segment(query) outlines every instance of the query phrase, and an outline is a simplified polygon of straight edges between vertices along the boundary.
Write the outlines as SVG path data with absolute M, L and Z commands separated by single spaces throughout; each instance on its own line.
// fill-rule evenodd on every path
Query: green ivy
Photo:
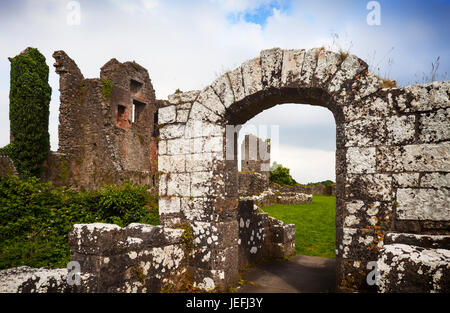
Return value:
M 27 48 L 24 52 L 10 59 L 11 64 L 10 81 L 10 129 L 12 141 L 9 151 L 18 172 L 21 176 L 40 176 L 42 163 L 48 155 L 50 148 L 49 134 L 48 130 L 49 120 L 49 105 L 51 97 L 51 88 L 48 83 L 49 69 L 44 56 L 35 48 Z
M 68 234 L 74 224 L 85 223 L 113 223 L 123 227 L 133 222 L 159 225 L 158 203 L 156 195 L 148 194 L 146 186 L 134 186 L 130 184 L 105 186 L 96 191 L 76 191 L 63 187 L 55 187 L 48 183 L 42 183 L 34 177 L 24 178 L 12 177 L 0 177 L 0 269 L 26 265 L 33 267 L 48 267 L 52 268 L 65 267 L 70 259 L 71 255 L 68 245 Z
M 112 91 L 113 84 L 110 80 L 106 78 L 103 78 L 101 79 L 103 84 L 102 87 L 102 92 L 103 96 L 106 101 L 109 101 Z

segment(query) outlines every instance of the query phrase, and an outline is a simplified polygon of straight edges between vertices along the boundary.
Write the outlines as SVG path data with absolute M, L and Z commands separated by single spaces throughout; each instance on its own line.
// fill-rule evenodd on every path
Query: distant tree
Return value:
M 297 182 L 291 177 L 290 173 L 290 169 L 282 166 L 282 165 L 275 162 L 274 161 L 271 167 L 270 177 L 270 181 L 276 183 L 280 185 L 288 185 L 292 186 L 297 184 Z
M 10 113 L 9 111 L 10 122 L 11 142 L 7 150 L 14 162 L 16 168 L 21 176 L 40 176 L 42 163 L 49 153 L 50 145 L 48 128 L 49 122 L 49 106 L 51 95 L 51 88 L 48 83 L 49 69 L 44 56 L 36 48 L 28 48 L 21 53 L 13 58 L 9 59 L 11 63 L 10 80 Z
M 312 183 L 311 182 L 307 184 L 307 186 L 322 185 L 327 186 L 335 184 L 335 182 L 330 180 L 326 180 L 324 181 L 323 181 Z

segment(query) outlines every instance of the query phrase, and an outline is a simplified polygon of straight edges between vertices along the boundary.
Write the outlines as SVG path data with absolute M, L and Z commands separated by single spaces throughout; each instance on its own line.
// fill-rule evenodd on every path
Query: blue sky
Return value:
M 134 60 L 148 69 L 158 98 L 164 99 L 178 88 L 184 91 L 204 88 L 221 73 L 239 66 L 243 62 L 258 55 L 260 50 L 275 47 L 300 49 L 324 46 L 332 50 L 345 49 L 367 61 L 373 72 L 396 80 L 400 86 L 425 82 L 434 61 L 440 55 L 439 80 L 448 80 L 450 72 L 449 50 L 450 4 L 449 0 L 413 1 L 380 1 L 381 22 L 380 26 L 369 26 L 366 21 L 368 0 L 325 1 L 263 0 L 200 0 L 196 1 L 176 0 L 100 0 L 92 1 L 80 0 L 81 24 L 72 27 L 65 22 L 70 11 L 66 7 L 70 0 L 30 0 L 8 1 L 0 0 L 0 6 L 0 146 L 6 145 L 9 141 L 8 97 L 9 89 L 9 57 L 14 56 L 28 46 L 38 47 L 46 57 L 50 68 L 50 83 L 53 89 L 50 119 L 50 130 L 52 149 L 57 150 L 58 108 L 59 104 L 58 77 L 54 72 L 52 54 L 56 50 L 64 50 L 77 62 L 85 77 L 98 77 L 100 67 L 114 56 L 121 61 Z M 331 114 L 325 109 L 304 105 L 283 105 L 264 112 L 249 122 L 258 124 L 275 123 L 280 125 L 280 145 L 282 152 L 277 160 L 291 168 L 295 178 L 301 182 L 334 178 L 334 122 Z

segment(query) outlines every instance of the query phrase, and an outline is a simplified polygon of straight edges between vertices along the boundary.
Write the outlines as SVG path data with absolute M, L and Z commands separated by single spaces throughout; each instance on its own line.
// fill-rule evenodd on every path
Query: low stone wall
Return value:
M 378 292 L 388 293 L 395 292 L 410 292 L 414 293 L 421 292 L 435 292 L 450 293 L 450 236 L 444 235 L 422 235 L 402 233 L 387 233 L 384 245 L 380 251 L 380 256 L 377 262 L 379 273 L 379 279 L 377 283 Z
M 252 195 L 259 194 L 263 192 L 268 189 L 270 183 L 266 175 L 256 172 L 239 172 L 238 177 L 239 182 L 238 183 L 238 187 L 239 187 L 238 191 L 239 195 Z
M 59 269 L 37 268 L 33 268 L 26 266 L 23 266 L 0 271 L 0 293 L 72 293 L 89 292 L 89 286 L 95 284 L 95 277 L 88 274 L 80 274 L 80 284 L 78 285 L 66 283 L 69 272 L 66 268 Z
M 239 205 L 238 219 L 239 225 L 239 238 L 238 242 L 239 248 L 239 268 L 241 269 L 252 263 L 254 263 L 268 257 L 284 258 L 295 254 L 295 225 L 291 224 L 287 225 L 275 218 L 269 217 L 267 213 L 262 213 L 258 212 L 258 208 L 252 200 L 240 200 Z
M 252 200 L 257 206 L 261 207 L 268 206 L 276 204 L 295 204 L 312 203 L 312 194 L 297 193 L 295 192 L 283 193 L 270 188 L 259 194 L 246 196 L 240 196 L 240 200 Z
M 191 273 L 195 264 L 206 261 L 211 253 L 200 241 L 205 230 L 194 223 L 192 230 L 192 238 L 186 235 L 184 229 L 179 229 L 135 223 L 123 228 L 113 224 L 93 223 L 95 224 L 75 224 L 69 235 L 69 246 L 72 253 L 71 261 L 79 262 L 80 284 L 68 284 L 67 277 L 74 279 L 73 273 L 64 268 L 56 269 L 21 267 L 0 271 L 0 292 L 17 293 L 136 293 L 171 291 L 183 291 L 183 282 L 191 282 L 195 288 L 209 291 L 215 287 L 212 279 L 205 276 L 199 283 L 190 280 L 200 277 L 202 273 Z M 252 200 L 240 202 L 238 220 L 234 222 L 239 224 L 239 239 L 234 249 L 239 249 L 239 260 L 229 260 L 236 263 L 236 267 L 243 268 L 249 264 L 269 256 L 278 257 L 286 257 L 292 255 L 295 249 L 295 225 L 286 225 L 264 213 L 258 213 Z M 225 229 L 220 229 L 223 236 L 230 232 Z M 193 240 L 190 248 L 187 240 Z
M 335 186 L 333 185 L 325 186 L 325 185 L 303 186 L 304 185 L 285 186 L 281 186 L 275 183 L 271 183 L 269 187 L 282 193 L 291 193 L 296 192 L 294 193 L 314 194 L 327 195 L 331 195 L 335 196 Z
M 95 284 L 89 287 L 89 292 L 159 292 L 165 288 L 178 289 L 186 271 L 187 261 L 187 253 L 183 238 L 184 229 L 172 229 L 159 226 L 154 226 L 143 224 L 133 224 L 121 229 L 118 225 L 100 224 L 76 224 L 69 234 L 69 245 L 73 255 L 72 260 L 80 263 L 82 273 L 86 273 L 96 277 Z

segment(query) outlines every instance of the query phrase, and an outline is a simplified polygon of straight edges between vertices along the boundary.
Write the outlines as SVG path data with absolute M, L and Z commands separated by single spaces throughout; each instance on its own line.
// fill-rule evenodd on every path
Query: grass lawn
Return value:
M 335 216 L 336 198 L 333 196 L 313 195 L 313 200 L 311 204 L 283 205 L 279 205 L 281 204 L 260 208 L 271 216 L 281 220 L 287 224 L 295 224 L 296 250 L 297 254 L 313 256 L 317 256 L 331 258 L 335 258 L 335 237 L 336 233 L 335 226 Z

